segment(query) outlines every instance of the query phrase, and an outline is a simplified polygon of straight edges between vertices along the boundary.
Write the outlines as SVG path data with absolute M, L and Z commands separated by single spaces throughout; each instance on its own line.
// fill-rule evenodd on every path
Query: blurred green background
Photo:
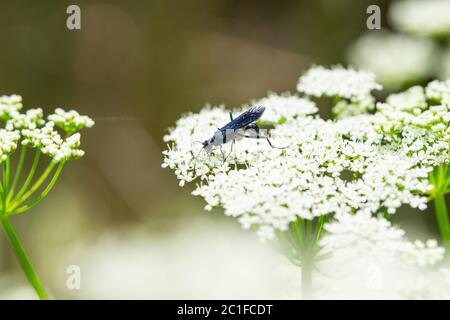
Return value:
M 367 5 L 378 4 L 382 9 L 382 25 L 388 27 L 384 13 L 390 1 L 357 0 L 281 1 L 196 0 L 192 1 L 3 1 L 0 5 L 0 94 L 21 94 L 26 108 L 42 106 L 47 114 L 56 107 L 73 108 L 94 118 L 96 126 L 82 132 L 82 147 L 86 152 L 85 158 L 68 164 L 54 189 L 44 202 L 26 214 L 13 218 L 13 222 L 51 295 L 56 298 L 158 298 L 288 297 L 292 296 L 288 283 L 295 287 L 299 277 L 296 270 L 275 271 L 286 262 L 268 244 L 262 245 L 251 232 L 243 231 L 233 219 L 223 217 L 221 212 L 204 213 L 202 201 L 190 195 L 193 186 L 180 188 L 172 172 L 161 168 L 164 135 L 182 113 L 199 110 L 205 103 L 222 104 L 235 107 L 266 94 L 268 90 L 294 92 L 298 76 L 313 63 L 328 65 L 345 62 L 345 50 L 353 40 L 366 31 Z M 0 238 L 0 298 L 34 297 L 2 234 Z M 424 232 L 434 233 L 434 225 L 427 222 L 426 215 L 406 210 L 395 217 Z M 71 3 L 81 7 L 82 29 L 71 31 L 66 28 L 66 8 Z M 82 276 L 82 290 L 70 290 L 66 287 L 67 265 L 80 265 Z

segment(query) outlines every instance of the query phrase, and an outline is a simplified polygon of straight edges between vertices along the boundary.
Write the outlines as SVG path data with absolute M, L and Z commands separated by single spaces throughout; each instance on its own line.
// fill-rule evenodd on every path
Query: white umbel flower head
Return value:
M 376 82 L 376 78 L 373 73 L 365 71 L 360 71 L 350 68 L 346 69 L 340 66 L 337 66 L 327 69 L 321 66 L 314 66 L 301 76 L 297 85 L 297 90 L 309 96 L 323 97 L 321 96 L 333 97 L 337 96 L 343 98 L 350 99 L 354 98 L 361 99 L 367 98 L 370 94 L 372 90 L 381 90 L 381 86 Z
M 427 78 L 434 72 L 434 63 L 437 58 L 436 54 L 437 50 L 435 43 L 429 39 L 402 35 L 385 32 L 379 33 L 369 33 L 363 36 L 350 46 L 347 56 L 349 63 L 365 70 L 369 70 L 375 73 L 381 84 L 391 90 L 395 90 L 405 84 L 412 82 L 417 82 Z
M 4 95 L 0 97 L 0 119 L 5 120 L 9 119 L 10 115 L 15 112 L 19 111 L 22 107 L 22 97 L 18 95 L 12 95 L 8 96 Z
M 414 161 L 400 152 L 376 144 L 379 135 L 370 127 L 371 116 L 354 117 L 335 122 L 305 117 L 290 119 L 280 124 L 274 119 L 275 127 L 271 132 L 277 144 L 288 147 L 282 150 L 270 148 L 266 141 L 247 139 L 237 141 L 233 154 L 224 162 L 220 152 L 215 151 L 208 157 L 200 157 L 194 172 L 195 157 L 202 148 L 193 142 L 206 139 L 205 132 L 214 132 L 216 128 L 229 121 L 227 112 L 222 108 L 207 108 L 196 114 L 189 114 L 178 121 L 176 127 L 166 137 L 166 141 L 173 143 L 165 153 L 163 166 L 172 168 L 180 181 L 180 186 L 199 175 L 201 182 L 193 194 L 203 197 L 207 203 L 206 208 L 223 207 L 226 215 L 236 217 L 244 228 L 254 228 L 262 238 L 272 238 L 277 230 L 284 230 L 298 217 L 309 219 L 326 214 L 351 212 L 356 209 L 374 213 L 383 206 L 392 213 L 404 203 L 420 209 L 425 209 L 427 200 L 424 194 L 432 187 L 427 183 L 429 168 L 417 168 Z
M 389 10 L 389 17 L 395 28 L 401 31 L 423 36 L 431 36 L 442 37 L 450 35 L 450 0 L 404 0 L 393 2 Z
M 61 108 L 56 108 L 54 114 L 48 115 L 48 120 L 49 120 L 55 123 L 55 125 L 65 131 L 66 133 L 71 134 L 76 132 L 84 128 L 89 128 L 94 125 L 94 121 L 89 117 L 84 115 L 80 115 L 77 111 L 74 110 L 66 111 Z

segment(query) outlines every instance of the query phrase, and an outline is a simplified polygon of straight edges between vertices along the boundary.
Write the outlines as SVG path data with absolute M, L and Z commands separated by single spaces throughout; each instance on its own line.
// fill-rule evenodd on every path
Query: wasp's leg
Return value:
M 229 112 L 230 120 L 233 121 L 234 120 L 233 117 L 232 112 Z
M 254 124 L 251 124 L 245 127 L 244 132 L 246 132 L 248 130 L 254 130 L 256 135 L 257 136 L 252 136 L 255 138 L 259 139 L 260 135 L 260 127 L 257 125 L 253 123 Z
M 274 146 L 271 142 L 268 137 L 259 135 L 259 134 L 256 136 L 254 136 L 246 134 L 236 134 L 239 136 L 247 138 L 258 139 L 265 139 L 269 144 L 272 148 L 280 149 L 284 149 L 288 147 L 280 147 Z
M 220 151 L 222 155 L 223 161 L 224 163 L 226 159 L 225 157 L 225 153 L 224 153 L 222 145 L 220 145 Z
M 233 151 L 233 147 L 234 147 L 235 140 L 232 140 L 231 143 L 230 151 L 227 155 L 224 160 L 224 162 L 226 161 Z

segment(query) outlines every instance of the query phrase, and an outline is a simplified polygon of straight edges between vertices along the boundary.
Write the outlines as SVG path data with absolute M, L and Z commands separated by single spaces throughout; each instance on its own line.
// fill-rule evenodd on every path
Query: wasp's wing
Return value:
M 250 124 L 259 119 L 264 112 L 265 111 L 265 107 L 261 106 L 255 106 L 257 107 L 253 107 L 246 111 L 241 114 L 233 120 L 219 130 L 225 130 L 229 129 L 236 130 L 244 127 Z

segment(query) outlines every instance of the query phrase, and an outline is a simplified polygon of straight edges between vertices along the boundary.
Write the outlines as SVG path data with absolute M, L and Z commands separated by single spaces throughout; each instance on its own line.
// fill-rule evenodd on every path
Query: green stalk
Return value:
M 33 200 L 29 203 L 12 211 L 9 215 L 15 215 L 23 212 L 29 209 L 39 203 L 51 190 L 55 184 L 59 177 L 64 166 L 64 162 L 61 162 L 58 166 L 51 180 L 45 189 Z
M 8 157 L 3 163 L 3 174 L 2 191 L 3 189 L 2 196 L 2 211 L 5 212 L 7 207 L 6 200 L 8 192 L 9 187 L 10 171 L 10 156 L 8 156 Z
M 8 157 L 3 163 L 3 189 L 4 191 L 3 200 L 5 206 L 6 198 L 6 197 L 9 191 L 10 179 L 10 171 L 11 163 L 10 156 L 8 156 Z
M 12 202 L 13 204 L 22 197 L 22 196 L 26 191 L 33 178 L 37 168 L 39 162 L 40 154 L 40 150 L 36 150 L 35 157 L 34 157 L 32 165 L 27 177 L 23 185 L 17 194 L 13 199 Z
M 435 209 L 438 225 L 442 239 L 448 251 L 450 248 L 450 224 L 445 199 L 445 195 L 440 192 L 435 194 L 434 199 L 434 203 Z
M 443 243 L 447 250 L 450 251 L 450 224 L 445 198 L 445 194 L 447 193 L 449 184 L 450 183 L 449 178 L 450 171 L 448 165 L 444 164 L 437 167 L 436 166 L 430 174 L 430 183 L 434 185 L 434 189 L 430 192 L 430 198 L 433 199 L 437 222 L 441 237 Z
M 314 264 L 318 258 L 326 259 L 326 255 L 319 256 L 318 240 L 319 240 L 323 231 L 323 227 L 327 220 L 327 216 L 319 216 L 318 220 L 304 219 L 299 217 L 289 225 L 289 229 L 284 236 L 280 236 L 280 240 L 284 241 L 283 243 L 289 245 L 284 250 L 287 257 L 297 265 L 301 267 L 301 297 L 304 299 L 311 299 L 313 295 L 313 276 Z
M 0 218 L 3 229 L 20 264 L 28 280 L 33 287 L 38 296 L 42 300 L 47 300 L 48 298 L 44 288 L 27 255 L 14 229 L 7 216 L 3 214 Z
M 8 204 L 9 202 L 13 196 L 18 183 L 19 183 L 22 173 L 26 157 L 27 149 L 27 148 L 24 144 L 21 149 L 21 152 L 18 164 L 15 173 L 13 181 L 11 188 L 8 193 L 6 201 Z
M 46 179 L 53 169 L 55 165 L 55 163 L 54 162 L 50 162 L 50 163 L 47 167 L 43 173 L 39 178 L 27 192 L 21 197 L 16 196 L 14 202 L 10 208 L 7 208 L 12 211 L 23 202 L 37 190 Z

